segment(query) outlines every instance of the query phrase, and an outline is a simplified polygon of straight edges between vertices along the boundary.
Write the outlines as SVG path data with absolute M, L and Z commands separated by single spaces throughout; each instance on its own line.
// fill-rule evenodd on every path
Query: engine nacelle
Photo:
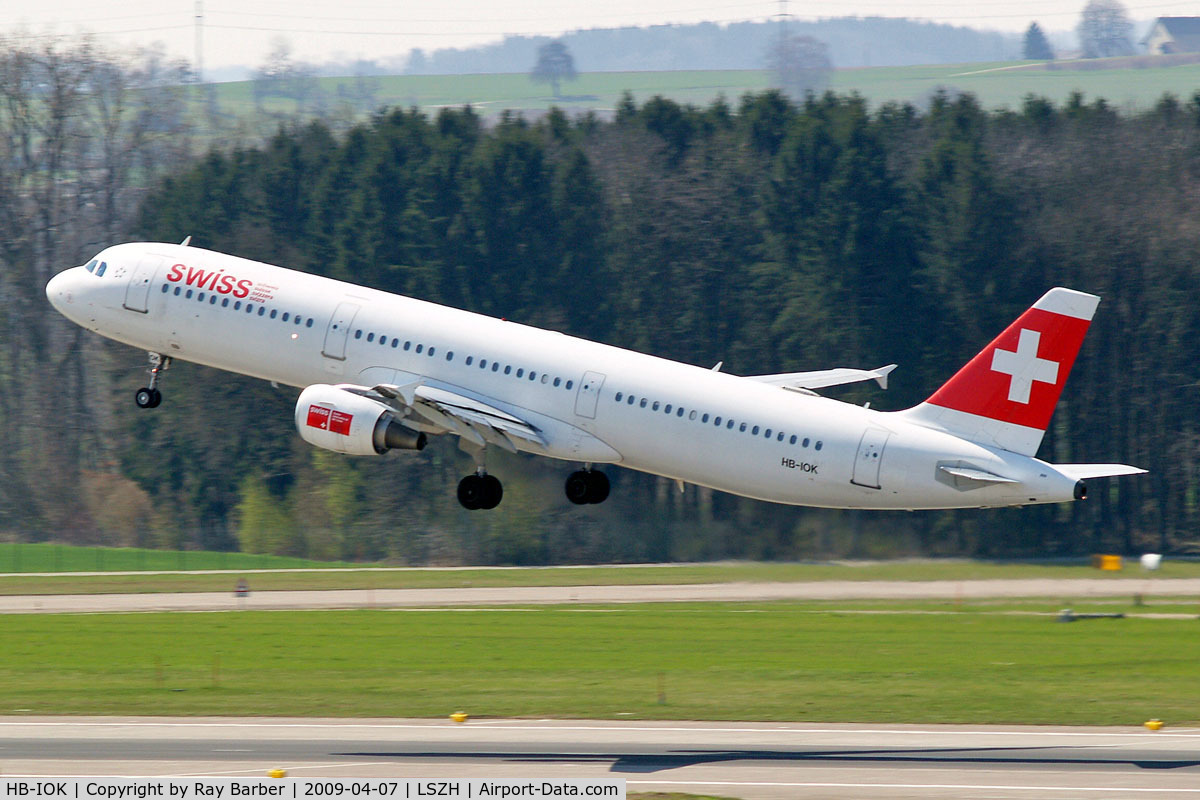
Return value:
M 426 444 L 426 435 L 408 430 L 398 422 L 392 409 L 380 402 L 325 384 L 316 384 L 303 390 L 297 402 L 295 413 L 295 422 L 300 435 L 306 442 L 325 449 L 353 455 L 381 455 L 392 449 L 422 450 Z

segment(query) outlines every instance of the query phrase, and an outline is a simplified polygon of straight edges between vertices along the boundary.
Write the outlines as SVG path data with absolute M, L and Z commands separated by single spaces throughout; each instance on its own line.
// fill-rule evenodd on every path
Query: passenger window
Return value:
M 192 298 L 194 293 L 192 289 L 188 289 L 185 293 L 185 297 L 186 299 L 190 299 Z
M 727 423 L 726 428 L 732 430 L 735 424 L 734 420 L 730 419 Z
M 718 416 L 716 416 L 714 420 L 714 425 L 719 427 L 722 423 L 722 417 Z
M 548 374 L 544 373 L 543 373 L 541 377 L 541 383 L 546 385 L 549 379 L 549 378 Z
M 511 374 L 512 370 L 512 369 L 511 365 L 506 365 L 504 368 L 504 374 L 507 375 Z
M 499 368 L 500 367 L 499 362 L 493 361 L 492 364 L 491 371 L 496 372 L 498 372 Z
M 396 349 L 398 347 L 399 343 L 399 342 L 398 338 L 393 338 L 391 342 L 391 345 L 392 349 Z
M 537 378 L 537 373 L 534 371 L 530 371 L 529 374 L 529 380 L 533 381 Z
M 553 386 L 556 387 L 560 386 L 561 382 L 561 378 L 555 377 L 553 381 Z M 657 405 L 656 404 L 655 409 L 657 409 Z
M 486 359 L 481 359 L 479 365 L 481 369 L 485 369 L 487 367 L 487 363 L 488 363 Z
M 222 307 L 226 308 L 229 306 L 230 302 L 228 297 L 222 299 Z
M 467 356 L 464 363 L 468 366 L 472 365 L 473 361 L 473 356 Z
M 240 300 L 234 303 L 234 310 L 236 311 L 240 311 L 241 309 L 242 304 Z
M 281 321 L 285 323 L 289 321 L 290 315 L 288 312 L 284 312 L 281 317 Z
M 379 342 L 381 346 L 386 346 L 387 344 L 387 336 L 383 335 L 382 334 L 379 338 Z
M 277 309 L 272 309 L 269 315 L 271 319 L 275 319 L 277 316 Z M 368 341 L 370 341 L 372 337 L 368 336 Z
M 362 337 L 362 333 L 363 333 L 361 329 L 355 331 L 355 339 L 361 339 Z
M 676 412 L 676 416 L 682 418 L 684 414 L 685 409 L 683 407 L 679 407 Z M 692 415 L 694 419 L 694 414 L 696 412 L 694 411 Z
M 567 380 L 565 388 L 569 390 L 573 388 L 573 381 L 571 380 Z
M 453 351 L 448 351 L 446 355 L 446 359 L 448 362 L 453 360 L 454 355 Z
M 516 375 L 517 378 L 522 378 L 524 375 L 524 369 L 522 368 L 518 368 Z
M 777 441 L 781 442 L 784 440 L 785 436 L 784 432 L 779 432 L 777 436 Z
M 411 341 L 405 341 L 403 348 L 403 350 L 407 351 L 410 350 L 411 346 Z
M 672 410 L 672 405 L 668 403 L 665 407 L 664 412 L 669 415 L 670 414 Z
M 760 429 L 759 426 L 755 425 L 756 426 L 753 426 L 751 431 L 752 435 L 758 435 Z M 744 432 L 745 428 L 743 425 L 742 429 Z
M 635 401 L 635 396 L 631 395 L 629 395 L 627 400 L 627 404 L 629 405 L 633 405 Z
M 639 406 L 642 408 L 646 408 L 647 404 L 647 400 L 646 398 L 642 398 L 639 402 Z
M 306 327 L 310 328 L 313 327 L 314 322 L 314 318 L 308 318 L 306 323 Z
M 618 391 L 615 395 L 615 402 L 619 403 L 622 401 L 623 397 L 623 393 L 619 392 Z
M 166 294 L 169 290 L 168 284 L 164 283 L 162 286 L 162 293 Z
M 818 451 L 822 450 L 823 442 L 819 440 L 815 443 L 814 449 Z
M 216 294 L 214 294 L 210 296 L 210 305 L 215 305 L 217 300 L 218 299 Z
M 421 344 L 417 344 L 415 348 L 415 353 L 420 354 L 422 353 L 423 349 L 423 345 Z
M 769 439 L 772 435 L 772 430 L 768 428 L 769 429 L 766 429 L 764 433 L 764 437 Z
M 702 423 L 708 423 L 710 416 L 710 415 L 706 413 L 704 414 L 703 414 L 701 419 Z
M 198 302 L 203 302 L 207 294 L 203 292 L 199 292 L 198 297 L 197 296 Z
M 808 437 L 804 438 L 801 444 L 802 448 L 808 448 L 810 443 L 810 441 Z
M 260 306 L 258 310 L 258 314 L 260 317 L 264 316 L 266 311 L 266 307 L 264 306 Z
M 427 354 L 429 357 L 433 357 L 435 353 L 436 348 L 432 346 L 428 348 Z
M 655 400 L 652 404 L 652 410 L 654 411 L 658 411 L 660 407 L 660 402 Z
M 176 286 L 174 290 L 174 295 L 178 297 L 181 293 L 181 290 L 182 291 L 180 287 Z
M 697 411 L 693 410 L 689 413 L 689 420 L 695 420 L 697 415 Z

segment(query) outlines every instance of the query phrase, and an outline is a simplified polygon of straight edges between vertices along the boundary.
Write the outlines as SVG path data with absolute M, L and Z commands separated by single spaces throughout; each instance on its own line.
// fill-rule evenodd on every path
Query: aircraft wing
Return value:
M 887 389 L 888 375 L 897 367 L 895 363 L 873 370 L 867 370 L 847 368 L 838 368 L 826 370 L 753 376 L 746 376 L 747 379 L 779 386 L 793 391 L 810 390 L 871 380 L 875 380 L 882 389 Z
M 494 445 L 510 452 L 517 452 L 514 437 L 545 446 L 546 441 L 537 427 L 488 403 L 447 390 L 424 385 L 419 383 L 402 385 L 382 384 L 371 387 L 343 384 L 338 388 L 381 401 L 400 412 L 404 425 L 429 433 L 448 433 L 457 435 L 478 446 Z

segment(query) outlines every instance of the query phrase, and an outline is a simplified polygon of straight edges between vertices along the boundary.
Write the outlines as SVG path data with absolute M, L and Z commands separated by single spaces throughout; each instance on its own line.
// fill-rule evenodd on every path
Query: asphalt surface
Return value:
M 683 791 L 757 800 L 796 798 L 1031 798 L 1200 796 L 1200 730 L 951 726 L 886 726 L 743 723 L 484 720 L 457 725 L 449 721 L 168 718 L 0 718 L 0 772 L 5 776 L 264 776 L 268 769 L 284 768 L 290 777 L 379 777 L 543 780 L 597 777 L 626 778 L 628 791 Z
M 744 602 L 790 600 L 911 599 L 963 599 L 1037 597 L 1077 600 L 1104 597 L 1200 596 L 1200 579 L 1117 580 L 1095 579 L 1008 579 L 963 581 L 822 581 L 806 582 L 530 587 L 491 587 L 251 592 L 250 597 L 236 598 L 232 591 L 156 594 L 22 595 L 0 596 L 0 613 L 51 613 L 183 611 L 214 611 L 248 609 L 382 608 L 587 603 L 688 602 Z

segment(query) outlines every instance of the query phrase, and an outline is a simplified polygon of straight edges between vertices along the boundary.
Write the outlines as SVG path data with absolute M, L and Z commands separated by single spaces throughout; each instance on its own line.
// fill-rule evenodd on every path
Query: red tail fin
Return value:
M 1099 302 L 1099 297 L 1063 288 L 1054 288 L 1048 292 L 951 378 L 924 403 L 908 412 L 915 421 L 944 429 L 971 439 L 1029 455 L 1036 453 Z

